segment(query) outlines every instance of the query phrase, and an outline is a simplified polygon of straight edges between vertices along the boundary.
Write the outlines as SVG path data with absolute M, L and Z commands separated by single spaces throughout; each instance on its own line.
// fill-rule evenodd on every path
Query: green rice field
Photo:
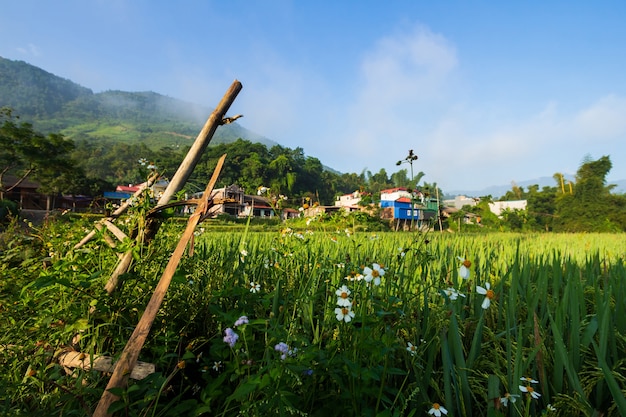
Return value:
M 212 232 L 210 227 L 196 229 L 193 254 L 182 259 L 138 360 L 153 364 L 156 371 L 141 379 L 130 379 L 127 386 L 114 392 L 119 398 L 108 411 L 121 416 L 546 416 L 626 416 L 626 240 L 623 234 L 480 234 L 363 232 L 350 228 L 290 229 L 287 224 L 273 232 Z M 99 355 L 118 357 L 142 314 L 182 232 L 180 225 L 165 224 L 150 246 L 138 246 L 128 239 L 111 249 L 101 233 L 81 249 L 72 249 L 94 225 L 88 221 L 68 218 L 32 228 L 21 224 L 5 230 L 0 239 L 0 325 L 7 330 L 0 335 L 0 410 L 5 415 L 92 415 L 111 374 L 89 369 L 63 367 L 58 360 L 63 352 L 76 351 L 88 357 Z M 110 296 L 103 288 L 116 265 L 118 253 L 133 249 L 133 265 Z

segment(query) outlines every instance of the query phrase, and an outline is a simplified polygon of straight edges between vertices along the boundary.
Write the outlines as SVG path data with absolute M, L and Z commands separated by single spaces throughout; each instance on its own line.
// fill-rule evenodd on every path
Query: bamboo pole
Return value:
M 212 138 L 218 126 L 224 124 L 224 118 L 226 113 L 242 88 L 241 82 L 235 80 L 227 91 L 218 105 L 209 117 L 187 154 L 185 158 L 181 163 L 177 171 L 157 203 L 157 207 L 167 204 L 176 193 L 182 189 Z
M 151 187 L 158 177 L 158 173 L 148 178 L 147 182 L 141 185 L 139 189 L 134 193 L 132 197 L 123 202 L 112 214 L 104 219 L 104 221 L 110 221 L 124 213 L 130 205 L 131 201 L 139 197 L 143 192 L 147 188 Z M 81 241 L 74 246 L 74 250 L 78 249 L 90 241 L 96 234 L 96 230 L 93 230 L 85 236 Z
M 129 375 L 136 363 L 140 352 L 147 337 L 153 322 L 159 310 L 176 269 L 185 250 L 192 238 L 197 224 L 203 219 L 209 208 L 210 196 L 221 171 L 226 155 L 222 155 L 200 201 L 197 208 L 190 218 L 184 233 L 181 238 L 170 259 L 140 320 L 128 341 L 116 365 L 113 373 L 93 415 L 95 417 L 102 417 L 110 415 L 108 411 L 109 407 L 118 397 L 109 390 L 121 387 L 126 384 Z
M 231 85 L 216 108 L 211 114 L 182 162 L 155 207 L 155 210 L 168 204 L 172 197 L 182 189 L 201 157 L 204 151 L 210 142 L 218 126 L 228 123 L 241 116 L 239 115 L 234 118 L 225 118 L 226 111 L 227 112 L 242 88 L 242 84 L 236 79 Z M 132 259 L 132 250 L 128 250 L 123 256 L 105 286 L 107 293 L 110 294 L 115 290 L 119 281 L 119 277 L 129 269 Z M 145 242 L 149 242 L 156 234 L 160 226 L 160 220 L 156 217 L 152 217 L 147 219 L 145 231 L 143 235 Z

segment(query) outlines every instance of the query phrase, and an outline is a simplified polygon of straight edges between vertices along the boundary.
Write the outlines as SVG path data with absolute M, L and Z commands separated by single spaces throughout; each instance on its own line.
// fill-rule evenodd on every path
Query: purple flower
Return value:
M 225 331 L 224 342 L 226 343 L 232 348 L 234 347 L 239 337 L 237 333 L 232 330 L 231 328 L 227 328 Z
M 246 316 L 242 316 L 234 323 L 234 327 L 236 327 L 240 326 L 244 324 L 248 324 L 249 322 L 248 317 Z
M 289 347 L 285 342 L 281 342 L 276 345 L 275 346 L 275 350 L 281 353 L 281 360 L 285 360 L 288 354 L 292 354 L 292 352 Z

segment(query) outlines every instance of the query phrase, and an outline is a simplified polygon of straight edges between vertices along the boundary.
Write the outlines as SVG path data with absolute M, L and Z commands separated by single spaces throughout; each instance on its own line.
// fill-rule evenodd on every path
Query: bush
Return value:
M 8 221 L 12 217 L 16 217 L 19 213 L 19 209 L 17 203 L 13 201 L 4 199 L 0 201 L 0 223 L 4 223 Z

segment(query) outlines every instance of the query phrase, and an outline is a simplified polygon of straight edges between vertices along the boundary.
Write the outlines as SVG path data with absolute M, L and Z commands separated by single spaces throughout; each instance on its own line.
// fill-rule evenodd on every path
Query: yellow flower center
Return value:
M 372 276 L 374 277 L 378 277 L 380 275 L 378 270 L 373 270 L 372 272 Z
M 489 289 L 488 291 L 487 289 L 486 296 L 487 298 L 491 299 L 495 298 L 495 294 L 493 290 Z
M 410 345 L 410 350 L 412 351 L 416 351 L 416 346 L 412 345 L 411 347 Z
M 349 309 L 345 307 L 342 308 L 342 313 L 343 315 L 347 315 L 349 313 Z
M 346 299 L 348 298 L 348 294 L 346 292 L 342 292 L 340 296 L 341 298 Z
M 530 394 L 531 394 L 535 391 L 534 390 L 531 386 L 527 386 L 529 387 L 525 387 L 527 388 L 527 392 Z
M 464 260 L 462 264 L 464 264 L 462 265 L 468 268 L 471 266 L 471 262 L 470 261 L 466 259 L 467 260 Z
M 433 408 L 437 410 L 440 409 L 440 405 L 438 403 L 434 403 L 432 406 Z

